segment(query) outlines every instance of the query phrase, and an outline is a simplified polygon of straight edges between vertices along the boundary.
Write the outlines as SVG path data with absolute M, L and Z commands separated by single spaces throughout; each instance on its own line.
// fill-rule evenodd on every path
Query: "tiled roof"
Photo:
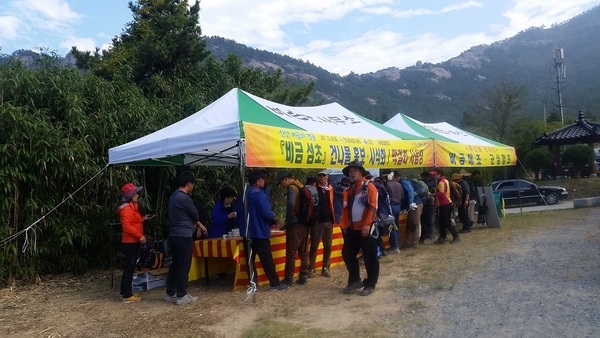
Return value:
M 534 142 L 535 145 L 562 145 L 582 143 L 593 143 L 600 142 L 600 124 L 589 122 L 585 119 L 582 111 L 580 109 L 579 113 L 578 120 L 567 126 L 561 128 L 537 138 Z

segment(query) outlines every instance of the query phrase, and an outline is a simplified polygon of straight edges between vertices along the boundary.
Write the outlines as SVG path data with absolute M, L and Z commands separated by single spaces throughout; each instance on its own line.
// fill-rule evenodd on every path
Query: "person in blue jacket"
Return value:
M 246 191 L 246 201 L 248 216 L 248 231 L 247 236 L 250 240 L 250 247 L 252 251 L 249 262 L 253 266 L 254 276 L 254 282 L 258 285 L 255 262 L 256 255 L 259 256 L 263 269 L 270 282 L 270 290 L 272 291 L 289 289 L 290 285 L 288 283 L 280 282 L 276 270 L 271 251 L 271 244 L 270 240 L 271 234 L 270 230 L 271 226 L 275 221 L 275 215 L 271 208 L 271 204 L 266 194 L 263 189 L 266 181 L 266 175 L 260 171 L 252 171 L 248 176 L 249 186 Z
M 219 238 L 226 234 L 234 228 L 237 228 L 237 223 L 236 221 L 238 208 L 236 199 L 237 193 L 232 187 L 223 187 L 220 193 L 221 197 L 212 210 L 212 223 L 208 233 L 208 238 Z

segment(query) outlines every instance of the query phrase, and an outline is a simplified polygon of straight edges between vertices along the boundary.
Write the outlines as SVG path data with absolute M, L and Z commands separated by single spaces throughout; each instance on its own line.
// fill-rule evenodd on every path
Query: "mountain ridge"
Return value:
M 361 74 L 351 73 L 344 76 L 330 72 L 308 61 L 254 48 L 218 36 L 204 37 L 213 56 L 224 60 L 231 53 L 238 55 L 247 66 L 272 71 L 281 69 L 285 76 L 295 81 L 316 83 L 313 95 L 314 102 L 336 102 L 357 113 L 379 122 L 384 122 L 400 112 L 425 122 L 436 122 L 445 121 L 460 125 L 464 115 L 483 102 L 492 90 L 504 82 L 523 85 L 527 90 L 522 99 L 523 115 L 542 119 L 543 109 L 549 114 L 557 112 L 556 77 L 553 73 L 553 59 L 554 47 L 563 48 L 568 75 L 563 84 L 563 97 L 566 124 L 569 119 L 575 119 L 580 108 L 591 121 L 600 115 L 596 107 L 600 106 L 600 99 L 594 95 L 600 87 L 600 80 L 596 70 L 600 64 L 600 41 L 594 36 L 600 29 L 600 6 L 597 6 L 564 22 L 550 27 L 531 27 L 510 38 L 485 45 L 474 46 L 454 57 L 439 63 L 419 62 L 403 69 L 392 66 L 373 72 Z M 26 64 L 33 64 L 37 53 L 29 51 L 16 51 L 11 55 L 20 59 Z M 60 63 L 64 65 L 74 65 L 72 57 L 68 54 Z
M 600 31 L 600 5 L 589 10 L 569 20 L 551 27 L 531 27 L 512 37 L 486 45 L 474 46 L 446 61 L 434 64 L 420 61 L 406 68 L 389 67 L 375 72 L 360 74 L 351 73 L 345 76 L 332 73 L 308 62 L 238 44 L 234 41 L 217 37 L 207 37 L 208 46 L 216 57 L 225 58 L 224 51 L 235 51 L 247 65 L 268 70 L 280 68 L 288 76 L 300 81 L 311 80 L 315 82 L 315 96 L 319 96 L 326 102 L 336 101 L 349 109 L 382 123 L 397 113 L 403 113 L 426 122 L 438 122 L 443 120 L 453 123 L 459 123 L 464 113 L 474 108 L 485 96 L 502 82 L 510 82 L 524 85 L 527 89 L 522 106 L 525 115 L 542 117 L 543 101 L 547 102 L 548 115 L 558 109 L 551 103 L 557 101 L 555 77 L 553 73 L 553 54 L 555 46 L 565 51 L 565 64 L 570 71 L 565 83 L 563 95 L 566 116 L 575 119 L 580 108 L 588 118 L 594 118 L 599 113 L 594 110 L 600 102 L 593 94 L 600 85 L 600 81 L 592 76 L 595 66 L 600 65 L 599 51 L 600 43 L 594 37 L 594 32 Z

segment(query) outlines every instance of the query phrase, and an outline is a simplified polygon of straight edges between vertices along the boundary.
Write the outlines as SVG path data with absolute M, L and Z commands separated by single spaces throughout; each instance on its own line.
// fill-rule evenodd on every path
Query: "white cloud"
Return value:
M 69 37 L 61 42 L 60 46 L 65 49 L 70 50 L 74 45 L 78 50 L 83 51 L 95 51 L 96 43 L 94 39 L 90 38 Z
M 445 13 L 457 11 L 471 8 L 476 7 L 481 7 L 485 4 L 479 1 L 470 0 L 466 2 L 452 4 L 444 7 L 440 12 Z
M 231 38 L 238 42 L 250 45 L 257 48 L 272 50 L 293 47 L 284 29 L 285 25 L 297 23 L 308 25 L 326 21 L 335 21 L 344 18 L 347 14 L 373 6 L 394 3 L 390 0 L 313 0 L 295 1 L 285 0 L 274 1 L 264 0 L 248 1 L 225 0 L 221 1 L 201 1 L 200 24 L 204 35 L 211 36 L 215 35 Z M 209 12 L 210 16 L 204 16 L 203 12 Z
M 2 32 L 2 36 L 0 36 L 0 41 L 5 40 L 12 40 L 17 38 L 20 25 L 21 25 L 21 20 L 14 16 L 0 16 L 0 31 Z
M 41 16 L 51 21 L 65 22 L 69 22 L 77 20 L 81 18 L 80 14 L 72 10 L 67 2 L 63 0 L 23 0 L 15 2 L 16 7 L 26 10 L 36 12 Z
M 550 6 L 546 0 L 514 0 L 512 6 L 502 14 L 510 20 L 509 25 L 505 28 L 503 33 L 504 37 L 509 37 L 517 33 L 530 27 L 539 27 L 544 26 L 548 27 L 565 21 L 573 17 L 582 12 L 591 5 L 596 4 L 598 0 L 563 1 L 553 2 Z
M 458 55 L 471 46 L 488 42 L 490 38 L 483 33 L 465 34 L 450 38 L 438 34 L 430 33 L 408 37 L 402 34 L 390 31 L 373 30 L 356 39 L 332 43 L 326 48 L 314 50 L 303 51 L 299 49 L 289 50 L 290 54 L 298 55 L 301 59 L 310 61 L 332 72 L 344 75 L 352 71 L 359 74 L 377 71 L 383 69 L 382 65 L 389 67 L 396 65 L 413 65 L 418 61 L 430 62 L 434 63 L 446 61 L 449 55 Z

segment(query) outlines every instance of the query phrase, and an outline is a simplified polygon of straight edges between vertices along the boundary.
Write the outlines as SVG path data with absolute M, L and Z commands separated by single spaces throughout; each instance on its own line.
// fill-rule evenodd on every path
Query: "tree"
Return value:
M 594 158 L 594 152 L 593 148 L 587 145 L 578 144 L 571 146 L 567 147 L 563 153 L 562 159 L 562 163 L 567 166 L 571 166 L 574 174 L 575 178 L 580 178 L 582 170 L 586 165 L 592 165 Z
M 545 148 L 536 148 L 527 153 L 523 161 L 525 166 L 529 169 L 534 170 L 535 179 L 539 179 L 541 170 L 551 165 L 552 163 L 553 155 L 548 149 L 544 147 Z
M 100 53 L 96 51 L 93 55 L 88 52 L 83 53 L 73 47 L 72 52 L 77 60 L 77 65 L 107 79 L 113 79 L 124 75 L 130 78 L 146 92 L 150 91 L 154 92 L 156 88 L 150 86 L 152 77 L 157 75 L 164 76 L 172 80 L 179 78 L 186 78 L 195 73 L 196 68 L 210 53 L 206 48 L 206 42 L 202 39 L 200 27 L 198 23 L 200 6 L 197 0 L 191 7 L 186 0 L 140 0 L 136 3 L 129 2 L 129 7 L 133 14 L 133 21 L 127 24 L 126 28 L 120 36 L 113 38 L 111 49 Z
M 525 86 L 513 83 L 503 82 L 488 95 L 484 102 L 477 106 L 473 114 L 466 116 L 478 122 L 485 133 L 500 142 L 506 142 L 513 125 L 521 114 L 520 110 L 522 104 L 521 100 L 525 93 Z

